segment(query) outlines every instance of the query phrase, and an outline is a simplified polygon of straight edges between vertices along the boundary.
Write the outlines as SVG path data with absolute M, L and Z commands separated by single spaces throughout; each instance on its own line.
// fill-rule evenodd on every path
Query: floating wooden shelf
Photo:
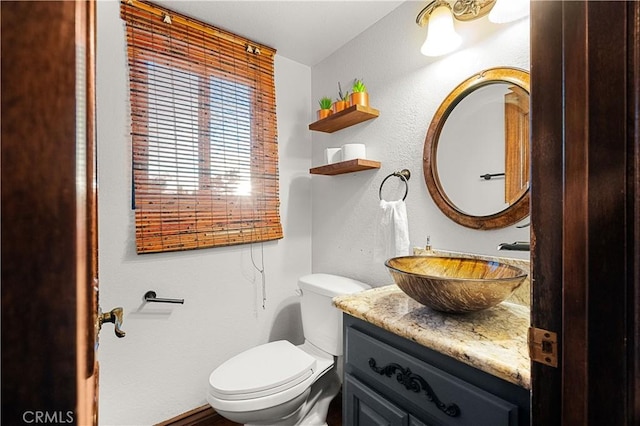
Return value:
M 380 169 L 381 163 L 377 161 L 362 159 L 354 159 L 350 160 L 321 166 L 310 169 L 310 174 L 329 175 L 336 175 L 372 169 Z
M 379 112 L 378 110 L 360 105 L 353 105 L 344 110 L 333 114 L 323 119 L 317 121 L 309 125 L 309 130 L 331 133 L 362 122 L 375 118 L 379 116 Z

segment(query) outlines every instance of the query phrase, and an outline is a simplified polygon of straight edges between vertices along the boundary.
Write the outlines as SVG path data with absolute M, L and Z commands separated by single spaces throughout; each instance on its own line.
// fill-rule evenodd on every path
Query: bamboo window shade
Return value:
M 278 149 L 277 142 L 273 59 L 275 50 L 146 2 L 123 0 L 121 4 L 121 17 L 126 23 L 131 109 L 133 177 L 137 253 L 185 250 L 273 240 L 283 238 L 279 212 Z

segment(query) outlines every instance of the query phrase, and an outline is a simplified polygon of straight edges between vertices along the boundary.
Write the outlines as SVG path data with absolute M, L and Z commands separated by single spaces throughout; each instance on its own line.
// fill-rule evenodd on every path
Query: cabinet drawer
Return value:
M 487 426 L 496 426 L 505 425 L 514 426 L 518 424 L 518 410 L 517 406 L 420 360 L 408 355 L 353 328 L 346 328 L 346 340 L 345 363 L 347 371 L 359 378 L 373 388 L 407 408 L 409 412 L 431 424 Z

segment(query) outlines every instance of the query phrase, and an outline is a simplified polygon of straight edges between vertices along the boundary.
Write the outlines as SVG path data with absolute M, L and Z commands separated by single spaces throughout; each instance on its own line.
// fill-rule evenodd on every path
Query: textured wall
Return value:
M 408 167 L 413 173 L 407 200 L 412 245 L 423 245 L 428 234 L 436 248 L 494 254 L 498 242 L 528 239 L 528 230 L 473 231 L 460 226 L 443 216 L 429 197 L 422 174 L 422 150 L 426 131 L 437 106 L 458 83 L 480 69 L 504 64 L 529 69 L 528 20 L 501 27 L 475 23 L 457 25 L 464 35 L 476 34 L 461 51 L 434 61 L 418 54 L 425 32 L 413 23 L 423 3 L 408 2 L 311 70 L 285 58 L 276 56 L 276 79 L 280 166 L 281 210 L 285 239 L 263 245 L 267 276 L 267 311 L 261 310 L 260 277 L 252 268 L 250 245 L 176 253 L 136 256 L 134 245 L 134 220 L 130 205 L 130 151 L 124 35 L 117 2 L 98 2 L 98 61 L 97 92 L 101 306 L 106 310 L 119 305 L 125 307 L 125 339 L 115 339 L 108 324 L 101 336 L 100 357 L 101 367 L 100 422 L 106 425 L 150 424 L 164 420 L 203 404 L 209 372 L 232 355 L 259 343 L 280 338 L 302 341 L 298 308 L 294 292 L 297 277 L 312 271 L 337 273 L 375 284 L 387 283 L 391 280 L 383 266 L 372 261 L 379 183 L 389 172 Z M 378 119 L 329 135 L 309 132 L 306 125 L 315 120 L 316 100 L 324 95 L 335 96 L 337 80 L 345 86 L 356 76 L 364 79 L 369 88 L 372 106 L 382 112 Z M 323 162 L 324 148 L 353 142 L 366 143 L 369 157 L 383 162 L 381 170 L 330 177 L 308 175 L 308 169 Z M 185 297 L 185 305 L 142 306 L 142 295 L 151 288 L 161 297 Z M 403 190 L 395 178 L 385 184 L 385 197 L 392 198 Z M 261 246 L 253 246 L 254 258 L 260 262 Z
M 130 149 L 125 42 L 122 22 L 119 17 L 119 2 L 98 2 L 97 101 L 99 195 L 99 227 L 101 306 L 105 311 L 121 305 L 125 311 L 124 330 L 128 333 L 124 339 L 116 339 L 111 324 L 105 325 L 101 337 L 99 358 L 101 363 L 100 402 L 100 423 L 106 425 L 143 425 L 162 421 L 204 404 L 208 377 L 211 371 L 229 357 L 245 349 L 267 341 L 285 338 L 302 343 L 299 307 L 295 293 L 297 278 L 311 271 L 311 220 L 310 135 L 306 128 L 311 111 L 311 73 L 310 68 L 281 57 L 276 57 L 276 80 L 280 167 L 281 214 L 285 239 L 264 244 L 264 259 L 266 270 L 267 310 L 261 308 L 261 280 L 251 263 L 251 250 L 259 266 L 262 250 L 261 245 L 208 249 L 176 253 L 136 255 L 134 240 L 134 217 L 130 205 L 131 190 Z M 159 297 L 185 298 L 185 305 L 142 305 L 143 294 L 150 289 L 156 290 Z
M 420 2 L 407 2 L 312 69 L 312 101 L 325 95 L 334 96 L 337 81 L 341 81 L 344 89 L 354 77 L 363 78 L 368 87 L 371 106 L 381 111 L 378 118 L 332 134 L 314 132 L 312 138 L 312 162 L 314 166 L 323 163 L 325 147 L 338 147 L 345 143 L 366 143 L 368 158 L 381 161 L 381 169 L 331 177 L 314 175 L 312 180 L 313 196 L 313 270 L 341 274 L 377 285 L 391 282 L 390 276 L 380 262 L 375 262 L 373 257 L 378 203 L 378 191 L 382 180 L 393 171 L 408 168 L 412 173 L 407 204 L 411 245 L 423 247 L 429 234 L 434 248 L 494 255 L 498 244 L 505 241 L 528 240 L 528 229 L 517 229 L 513 226 L 502 230 L 476 231 L 460 226 L 443 215 L 433 202 L 424 183 L 422 156 L 425 136 L 434 113 L 451 90 L 466 78 L 483 69 L 498 66 L 513 66 L 529 70 L 529 19 L 501 26 L 489 23 L 487 18 L 473 22 L 455 24 L 466 41 L 457 52 L 434 60 L 418 53 L 426 32 L 415 24 L 415 17 L 424 5 Z M 398 178 L 386 181 L 383 196 L 386 200 L 402 198 L 404 187 Z M 508 252 L 509 257 L 528 257 L 528 253 Z

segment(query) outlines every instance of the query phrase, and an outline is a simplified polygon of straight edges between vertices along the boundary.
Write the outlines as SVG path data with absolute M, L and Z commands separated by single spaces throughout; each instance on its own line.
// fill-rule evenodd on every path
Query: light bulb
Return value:
M 461 44 L 462 40 L 460 36 L 455 32 L 453 18 L 451 11 L 448 4 L 441 4 L 434 9 L 429 16 L 427 32 L 427 36 L 425 41 L 421 48 L 421 53 L 426 56 L 438 56 L 446 54 L 456 49 Z

